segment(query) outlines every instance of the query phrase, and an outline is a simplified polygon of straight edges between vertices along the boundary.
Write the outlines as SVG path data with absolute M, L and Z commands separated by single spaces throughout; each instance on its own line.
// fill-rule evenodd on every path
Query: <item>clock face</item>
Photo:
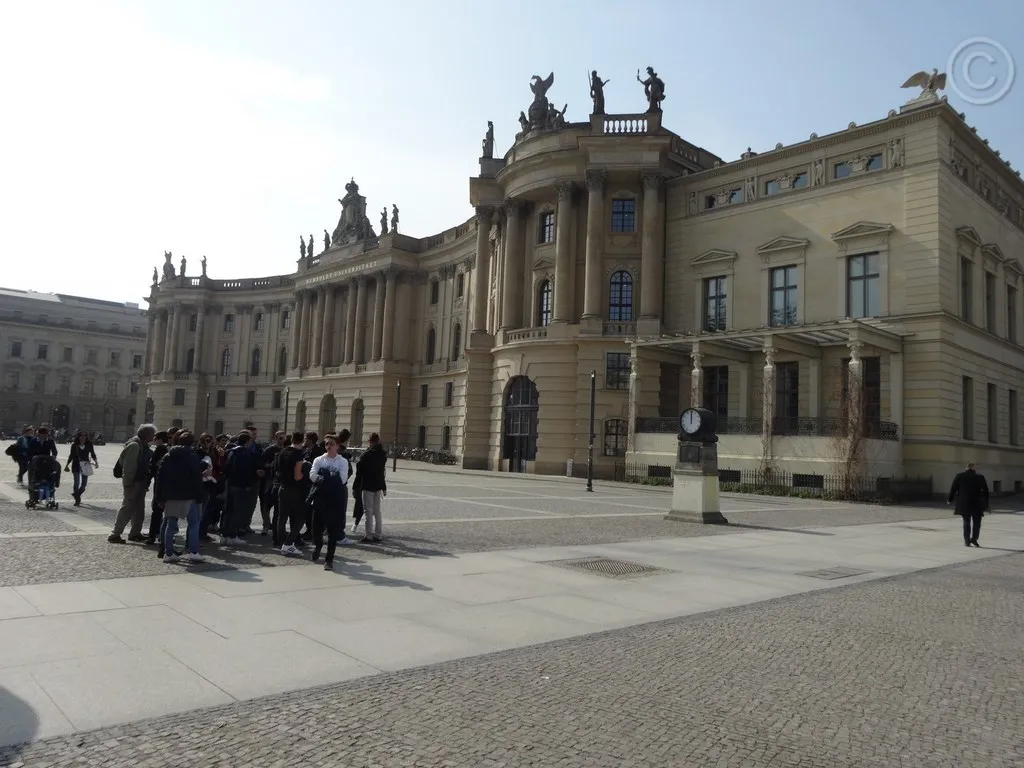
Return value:
M 683 431 L 688 434 L 694 434 L 700 429 L 701 423 L 700 413 L 693 409 L 687 409 L 682 415 L 680 421 L 680 425 Z

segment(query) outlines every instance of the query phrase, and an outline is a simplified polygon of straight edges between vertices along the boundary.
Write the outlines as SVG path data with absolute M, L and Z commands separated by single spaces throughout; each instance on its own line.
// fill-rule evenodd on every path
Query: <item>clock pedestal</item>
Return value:
M 707 524 L 728 524 L 728 520 L 722 515 L 720 508 L 717 451 L 717 444 L 713 442 L 688 442 L 680 439 L 677 462 L 673 472 L 673 495 L 671 512 L 664 519 L 683 522 Z

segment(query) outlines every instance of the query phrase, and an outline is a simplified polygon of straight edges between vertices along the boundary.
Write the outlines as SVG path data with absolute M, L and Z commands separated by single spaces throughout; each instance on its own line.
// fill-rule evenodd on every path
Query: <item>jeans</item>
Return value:
M 194 502 L 190 505 L 186 520 L 186 546 L 188 553 L 194 555 L 199 554 L 199 539 L 202 511 L 202 503 Z M 161 528 L 161 551 L 165 556 L 172 554 L 175 537 L 179 530 L 179 518 L 175 516 L 163 516 Z
M 344 529 L 341 523 L 344 519 L 337 509 L 321 504 L 316 507 L 313 512 L 313 518 L 312 533 L 315 550 L 314 558 L 319 558 L 323 545 L 323 536 L 326 527 L 327 539 L 326 564 L 332 564 L 338 540 L 344 535 Z
M 80 473 L 81 472 L 73 472 L 73 497 L 78 497 L 83 494 L 88 484 L 88 476 Z
M 122 504 L 118 512 L 112 535 L 120 537 L 130 522 L 130 537 L 140 537 L 145 514 L 145 500 L 148 488 L 148 484 L 144 482 L 136 482 L 129 485 L 123 485 L 123 499 Z
M 237 538 L 240 532 L 245 529 L 251 520 L 254 513 L 257 500 L 257 489 L 252 487 L 228 487 L 229 500 L 221 519 L 221 535 L 230 538 Z
M 305 521 L 306 507 L 302 488 L 284 486 L 280 489 L 277 504 L 276 526 L 274 534 L 275 544 L 280 545 L 297 543 L 301 529 Z M 288 534 L 286 537 L 286 523 L 288 527 Z
M 975 513 L 977 514 L 963 515 L 963 530 L 965 542 L 977 542 L 979 537 L 982 517 L 982 513 Z
M 368 537 L 373 537 L 380 538 L 382 531 L 382 521 L 381 506 L 383 495 L 383 491 L 363 491 L 362 496 L 365 521 L 365 535 Z

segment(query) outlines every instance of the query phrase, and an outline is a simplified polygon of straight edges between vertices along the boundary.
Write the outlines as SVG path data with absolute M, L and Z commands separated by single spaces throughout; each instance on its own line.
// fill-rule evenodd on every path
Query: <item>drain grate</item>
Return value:
M 669 572 L 665 569 L 633 562 L 601 557 L 592 557 L 580 559 L 553 561 L 549 561 L 544 564 L 565 568 L 584 571 L 588 573 L 619 579 L 637 578 Z
M 797 573 L 796 575 L 825 580 L 834 580 L 867 574 L 871 572 L 847 567 L 835 567 L 831 568 Z

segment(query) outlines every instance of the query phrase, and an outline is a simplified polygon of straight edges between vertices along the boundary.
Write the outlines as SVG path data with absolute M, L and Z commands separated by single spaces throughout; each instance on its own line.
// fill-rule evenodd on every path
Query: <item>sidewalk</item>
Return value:
M 403 558 L 339 564 L 334 574 L 309 565 L 0 588 L 0 744 L 11 744 L 513 648 L 997 556 L 1024 549 L 1024 518 L 999 515 L 986 517 L 983 538 L 993 549 L 964 548 L 958 519 L 800 530 L 758 530 L 726 536 L 663 539 L 599 546 L 549 547 L 431 558 Z M 654 569 L 630 578 L 613 579 L 551 562 L 598 556 Z M 35 717 L 6 706 L 7 692 L 29 705 Z

